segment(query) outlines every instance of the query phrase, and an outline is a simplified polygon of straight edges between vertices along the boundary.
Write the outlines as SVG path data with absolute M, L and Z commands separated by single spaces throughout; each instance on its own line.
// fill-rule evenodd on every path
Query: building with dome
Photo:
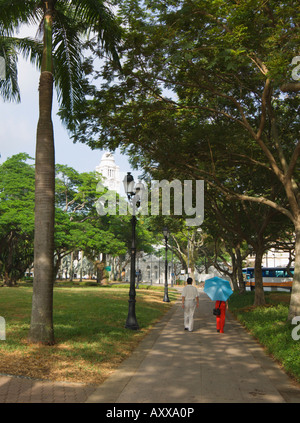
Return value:
M 120 193 L 120 171 L 119 167 L 115 162 L 113 154 L 109 152 L 104 152 L 99 165 L 94 170 L 99 173 L 103 176 L 103 185 L 109 189 Z

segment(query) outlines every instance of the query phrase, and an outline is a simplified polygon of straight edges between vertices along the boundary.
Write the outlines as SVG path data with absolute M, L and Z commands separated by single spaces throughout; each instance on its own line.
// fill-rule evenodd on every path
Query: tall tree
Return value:
M 63 118 L 71 127 L 73 120 L 73 108 L 81 103 L 82 99 L 83 76 L 82 65 L 82 54 L 83 44 L 79 36 L 94 33 L 106 52 L 111 54 L 116 58 L 116 46 L 120 38 L 120 30 L 114 16 L 102 0 L 78 0 L 68 1 L 56 0 L 40 1 L 0 0 L 0 6 L 3 19 L 0 24 L 5 28 L 12 29 L 23 23 L 41 22 L 41 27 L 43 34 L 43 49 L 41 61 L 41 72 L 39 86 L 39 119 L 37 128 L 36 147 L 35 223 L 34 258 L 34 280 L 31 322 L 29 340 L 34 343 L 54 344 L 53 316 L 53 264 L 54 242 L 55 162 L 53 128 L 51 115 L 52 111 L 53 85 L 54 81 L 58 92 L 58 97 L 61 107 Z
M 19 278 L 23 277 L 26 270 L 31 264 L 33 260 L 34 216 L 34 166 L 26 162 L 31 158 L 24 153 L 20 153 L 7 159 L 0 167 L 0 271 L 4 276 L 4 283 L 10 286 L 14 285 Z
M 145 151 L 152 153 L 159 150 L 158 145 L 163 143 L 161 156 L 152 157 L 148 165 L 149 169 L 157 167 L 157 163 L 166 163 L 169 156 L 180 155 L 189 139 L 198 140 L 194 147 L 196 152 L 204 131 L 215 126 L 224 132 L 224 155 L 228 144 L 237 141 L 230 136 L 240 128 L 248 139 L 244 144 L 260 150 L 258 158 L 253 153 L 249 158 L 249 170 L 255 165 L 274 175 L 282 186 L 284 197 L 273 198 L 260 192 L 233 193 L 235 198 L 264 204 L 278 210 L 291 220 L 295 228 L 296 242 L 296 254 L 294 279 L 289 318 L 300 314 L 300 192 L 297 165 L 300 152 L 297 84 L 293 84 L 286 96 L 286 86 L 291 80 L 293 57 L 298 55 L 299 35 L 298 4 L 293 0 L 278 2 L 274 0 L 216 1 L 203 0 L 155 1 L 136 2 L 128 0 L 120 2 L 120 9 L 128 28 L 124 49 L 123 68 L 127 77 L 112 82 L 116 70 L 108 64 L 103 75 L 107 82 L 103 87 L 106 97 L 97 104 L 93 101 L 86 118 L 91 120 L 84 128 L 90 126 L 88 143 L 92 146 L 109 145 L 114 148 L 120 144 L 138 156 L 141 164 L 146 163 Z M 102 120 L 101 134 L 97 140 L 93 139 L 93 132 L 100 109 Z M 185 120 L 181 128 L 179 138 L 176 123 Z M 239 158 L 244 161 L 247 157 L 241 149 Z M 212 145 L 215 140 L 210 135 L 209 141 Z

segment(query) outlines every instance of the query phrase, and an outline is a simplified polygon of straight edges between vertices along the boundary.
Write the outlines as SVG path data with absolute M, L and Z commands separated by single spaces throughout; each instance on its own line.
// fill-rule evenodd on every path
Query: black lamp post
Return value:
M 168 227 L 164 227 L 163 229 L 163 233 L 165 240 L 165 279 L 164 296 L 163 301 L 166 302 L 170 302 L 168 295 L 168 263 L 167 256 L 168 246 L 167 242 L 169 237 L 169 232 Z
M 140 187 L 135 187 L 134 179 L 130 172 L 128 172 L 123 181 L 125 191 L 127 195 L 128 199 L 131 203 L 133 208 L 132 219 L 131 218 L 132 230 L 131 255 L 130 281 L 129 302 L 128 314 L 126 322 L 125 327 L 126 328 L 134 330 L 138 330 L 139 326 L 136 318 L 135 307 L 136 299 L 135 301 L 136 294 L 135 287 L 136 265 L 135 267 L 136 259 L 136 222 L 137 220 L 135 215 L 136 213 L 136 208 L 138 208 L 140 204 L 140 196 L 138 192 L 140 191 Z

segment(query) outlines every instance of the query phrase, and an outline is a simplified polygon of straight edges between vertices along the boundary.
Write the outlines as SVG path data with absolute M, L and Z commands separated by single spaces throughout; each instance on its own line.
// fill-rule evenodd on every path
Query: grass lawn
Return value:
M 283 292 L 265 292 L 266 306 L 260 307 L 254 307 L 254 292 L 247 292 L 245 295 L 233 294 L 229 301 L 229 309 L 235 316 L 266 349 L 266 350 L 275 360 L 279 362 L 286 372 L 298 382 L 300 382 L 300 340 L 294 340 L 292 336 L 292 331 L 296 327 L 287 321 L 290 298 L 290 294 Z
M 126 286 L 90 287 L 54 287 L 54 327 L 56 344 L 52 346 L 32 345 L 28 344 L 27 339 L 30 323 L 32 288 L 27 286 L 21 286 L 14 288 L 0 287 L 0 316 L 4 317 L 6 322 L 6 341 L 0 341 L 0 373 L 24 376 L 41 379 L 99 384 L 103 382 L 131 352 L 152 327 L 173 304 L 177 294 L 169 290 L 170 303 L 163 303 L 163 289 L 136 289 L 136 316 L 140 327 L 140 331 L 134 331 L 124 328 L 128 312 L 128 301 L 129 285 Z

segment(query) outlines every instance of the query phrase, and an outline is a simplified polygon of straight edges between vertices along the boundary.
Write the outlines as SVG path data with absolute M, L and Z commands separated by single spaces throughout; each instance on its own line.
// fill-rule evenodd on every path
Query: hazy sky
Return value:
M 30 63 L 25 61 L 20 56 L 19 61 L 19 84 L 21 91 L 21 103 L 13 103 L 5 102 L 0 97 L 0 163 L 2 163 L 9 157 L 20 152 L 26 152 L 34 158 L 35 154 L 36 130 L 38 118 L 38 93 L 39 73 Z M 81 143 L 74 144 L 70 139 L 68 133 L 56 115 L 58 109 L 55 92 L 54 97 L 53 116 L 52 114 L 54 128 L 55 146 L 56 163 L 69 165 L 80 172 L 93 171 L 100 162 L 103 152 L 102 150 L 92 150 L 87 146 Z M 115 155 L 116 164 L 120 166 L 121 178 L 123 179 L 122 175 L 131 170 L 127 158 L 117 151 Z M 33 35 L 32 30 L 24 29 L 21 34 L 23 36 Z M 140 172 L 133 172 L 135 179 Z

